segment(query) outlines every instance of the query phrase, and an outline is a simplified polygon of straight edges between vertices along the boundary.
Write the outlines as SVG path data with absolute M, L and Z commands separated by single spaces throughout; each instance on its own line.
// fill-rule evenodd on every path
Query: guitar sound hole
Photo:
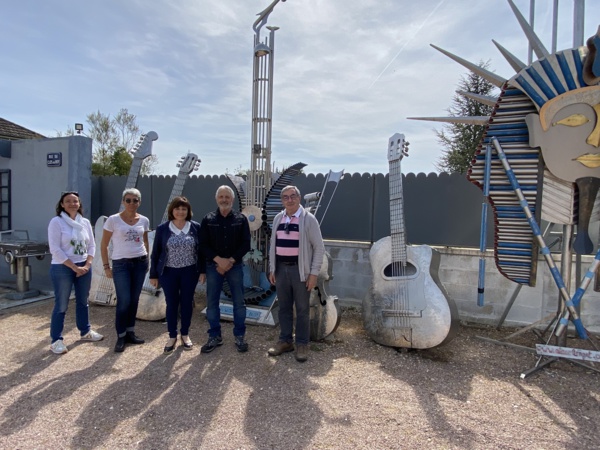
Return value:
M 417 269 L 414 265 L 409 262 L 405 264 L 401 262 L 395 262 L 385 267 L 384 271 L 384 275 L 389 278 L 398 277 L 406 277 L 415 275 L 417 273 Z

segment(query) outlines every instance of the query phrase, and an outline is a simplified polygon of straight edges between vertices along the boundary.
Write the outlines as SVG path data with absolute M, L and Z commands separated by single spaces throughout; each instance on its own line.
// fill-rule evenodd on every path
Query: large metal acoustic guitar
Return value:
M 100 246 L 102 238 L 104 224 L 108 216 L 100 216 L 95 223 L 96 255 L 92 263 L 92 278 L 90 292 L 89 301 L 96 304 L 116 306 L 116 297 L 113 280 L 105 276 L 102 260 L 100 256 Z M 151 131 L 141 135 L 138 142 L 132 150 L 133 158 L 128 177 L 126 182 L 125 189 L 133 188 L 136 186 L 139 175 L 141 171 L 143 160 L 152 155 L 152 143 L 158 139 L 158 133 Z M 112 241 L 109 245 L 109 260 L 112 253 Z M 124 208 L 120 201 L 120 212 Z
M 146 275 L 140 296 L 136 318 L 150 321 L 161 320 L 166 317 L 166 302 L 164 292 L 160 287 L 157 289 L 149 283 L 149 270 Z M 200 165 L 200 161 L 197 155 L 189 152 L 186 156 L 182 157 L 180 162 L 176 165 L 180 168 L 161 221 L 162 224 L 168 220 L 168 207 L 174 197 L 182 195 L 184 186 L 189 174 L 198 169 Z M 155 230 L 148 232 L 149 250 L 148 258 L 150 256 L 154 240 Z
M 373 244 L 370 253 L 370 260 L 373 272 L 373 280 L 371 289 L 363 304 L 363 317 L 365 328 L 372 339 L 380 344 L 393 347 L 421 349 L 432 348 L 449 342 L 455 335 L 458 329 L 458 313 L 454 302 L 448 298 L 438 278 L 439 254 L 430 247 L 425 245 L 414 246 L 406 244 L 403 204 L 402 176 L 400 166 L 401 159 L 408 154 L 407 144 L 403 134 L 396 133 L 390 138 L 388 147 L 391 236 L 383 238 Z

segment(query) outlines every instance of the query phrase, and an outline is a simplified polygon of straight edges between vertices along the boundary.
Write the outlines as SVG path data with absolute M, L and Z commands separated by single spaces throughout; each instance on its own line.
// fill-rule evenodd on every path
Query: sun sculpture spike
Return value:
M 497 97 L 479 94 L 462 90 L 456 90 L 458 94 L 471 99 L 481 104 L 494 107 L 497 102 Z
M 550 54 L 527 21 L 523 16 L 519 10 L 515 5 L 512 0 L 507 0 L 512 10 L 528 40 L 532 48 L 538 59 L 540 59 Z
M 492 39 L 492 41 L 507 61 L 511 66 L 517 73 L 526 67 L 527 65 L 520 60 L 501 45 L 499 43 Z
M 489 116 L 449 116 L 447 117 L 407 117 L 407 119 L 412 120 L 416 120 L 438 122 L 453 123 L 471 125 L 486 125 L 489 120 Z
M 447 56 L 465 67 L 475 74 L 480 76 L 488 81 L 494 85 L 498 87 L 502 87 L 506 81 L 506 79 L 500 76 L 477 65 L 468 61 L 432 44 L 429 45 Z

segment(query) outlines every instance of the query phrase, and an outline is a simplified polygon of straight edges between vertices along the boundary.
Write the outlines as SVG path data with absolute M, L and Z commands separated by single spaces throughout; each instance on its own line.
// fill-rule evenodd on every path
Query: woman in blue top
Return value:
M 102 340 L 103 336 L 91 329 L 89 321 L 88 300 L 91 283 L 91 266 L 95 251 L 95 242 L 90 222 L 83 215 L 82 205 L 78 193 L 73 191 L 62 193 L 56 208 L 56 216 L 50 222 L 48 228 L 48 237 L 50 252 L 52 256 L 50 274 L 54 288 L 55 304 L 52 314 L 50 327 L 51 343 L 50 351 L 59 355 L 68 351 L 63 341 L 62 333 L 64 326 L 64 320 L 72 288 L 75 290 L 76 313 L 76 325 L 80 332 L 81 340 L 90 341 L 97 341 Z
M 149 279 L 150 283 L 156 288 L 162 286 L 166 301 L 166 315 L 169 338 L 163 352 L 169 354 L 175 349 L 177 338 L 178 313 L 181 312 L 181 325 L 180 330 L 182 343 L 184 350 L 191 350 L 193 346 L 189 333 L 192 315 L 195 289 L 199 280 L 200 274 L 204 272 L 204 259 L 201 255 L 199 241 L 199 234 L 200 224 L 192 220 L 192 208 L 186 197 L 177 196 L 170 203 L 168 209 L 168 221 L 158 226 L 156 230 L 151 255 L 151 265 Z

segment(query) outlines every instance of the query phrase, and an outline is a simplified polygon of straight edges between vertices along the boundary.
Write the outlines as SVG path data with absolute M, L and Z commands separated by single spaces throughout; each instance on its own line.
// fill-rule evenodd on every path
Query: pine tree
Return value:
M 440 131 L 436 131 L 437 140 L 444 148 L 442 155 L 436 164 L 437 170 L 453 173 L 466 173 L 470 165 L 477 147 L 483 135 L 485 127 L 480 125 L 460 124 L 448 124 Z M 453 97 L 451 106 L 446 111 L 453 117 L 476 116 L 486 116 L 491 114 L 492 107 L 478 102 L 458 93 Z M 496 88 L 488 81 L 476 74 L 470 72 L 467 76 L 462 76 L 458 86 L 458 90 L 481 95 L 491 96 Z M 478 66 L 487 69 L 490 62 L 481 61 Z

